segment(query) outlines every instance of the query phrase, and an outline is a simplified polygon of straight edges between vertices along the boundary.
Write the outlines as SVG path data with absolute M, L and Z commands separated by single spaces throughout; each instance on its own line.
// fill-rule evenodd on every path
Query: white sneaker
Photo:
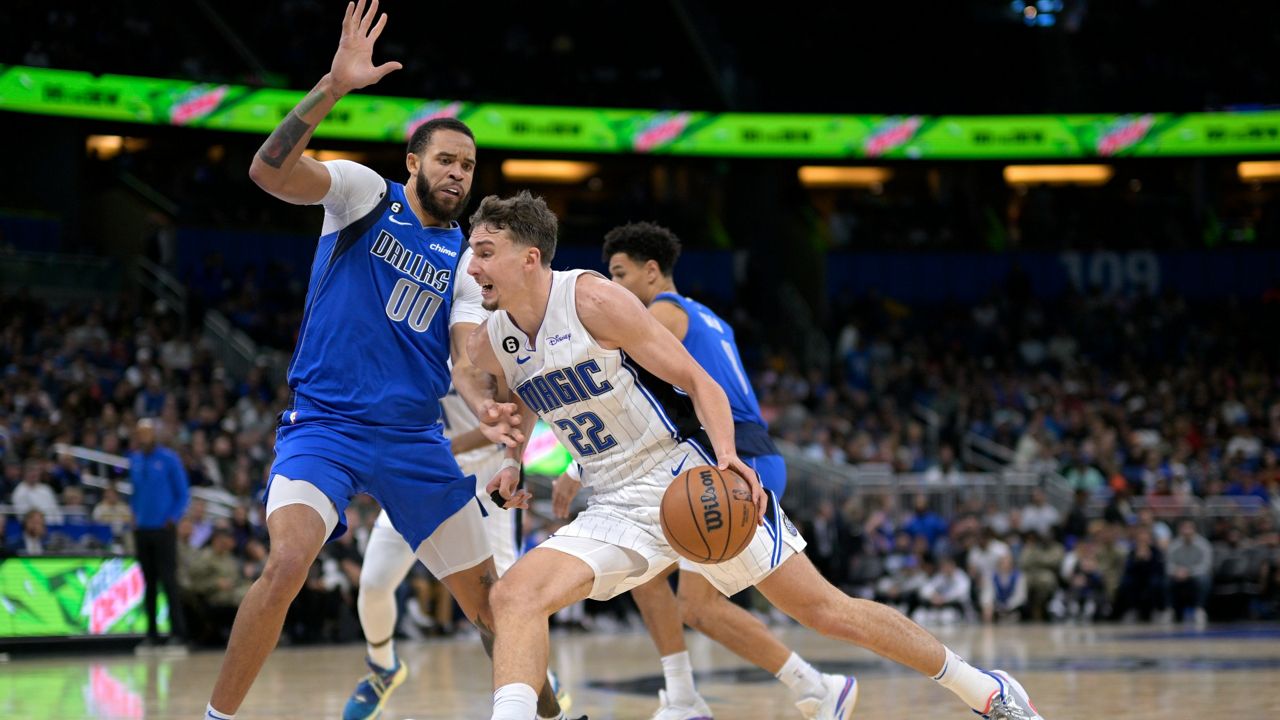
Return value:
M 695 703 L 690 706 L 677 706 L 669 703 L 665 690 L 659 690 L 660 706 L 650 720 L 714 720 L 711 711 L 700 695 L 695 695 Z
M 1031 702 L 1025 690 L 1011 675 L 1001 670 L 986 671 L 986 674 L 998 680 L 1001 688 L 990 697 L 986 711 L 978 714 L 988 720 L 1044 720 Z
M 822 697 L 805 698 L 795 703 L 805 720 L 848 720 L 852 715 L 858 696 L 858 687 L 856 679 L 852 676 L 823 674 L 823 684 L 826 691 Z

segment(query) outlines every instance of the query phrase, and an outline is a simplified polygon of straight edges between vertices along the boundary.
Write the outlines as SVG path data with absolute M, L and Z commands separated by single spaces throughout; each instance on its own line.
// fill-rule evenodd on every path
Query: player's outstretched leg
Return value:
M 708 636 L 736 654 L 774 675 L 791 690 L 797 709 L 804 718 L 812 720 L 816 718 L 844 720 L 852 715 L 857 695 L 856 680 L 851 676 L 821 673 L 777 639 L 758 618 L 729 600 L 701 575 L 682 569 L 679 576 L 678 601 L 684 623 Z
M 930 677 L 955 694 L 969 707 L 985 718 L 1004 720 L 1042 720 L 1019 683 L 1003 671 L 985 671 L 971 666 L 918 625 L 888 606 L 846 596 L 822 577 L 803 554 L 794 554 L 757 586 L 774 605 L 804 625 L 824 635 L 863 647 Z

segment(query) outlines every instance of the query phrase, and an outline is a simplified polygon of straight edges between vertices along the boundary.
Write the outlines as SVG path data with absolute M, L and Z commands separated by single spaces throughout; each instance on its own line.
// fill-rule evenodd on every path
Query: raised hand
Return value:
M 376 83 L 389 73 L 402 67 L 401 63 L 393 61 L 374 66 L 372 62 L 372 52 L 374 44 L 386 25 L 387 15 L 383 13 L 374 25 L 373 19 L 377 16 L 378 0 L 360 0 L 359 4 L 349 1 L 343 22 L 340 43 L 332 63 L 329 75 L 336 92 L 343 95 L 351 91 Z

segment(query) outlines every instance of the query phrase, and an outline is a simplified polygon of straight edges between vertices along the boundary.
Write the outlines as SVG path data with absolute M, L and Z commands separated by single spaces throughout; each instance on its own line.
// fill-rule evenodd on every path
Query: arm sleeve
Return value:
M 175 500 L 173 510 L 170 519 L 176 524 L 185 513 L 189 502 L 189 480 L 186 472 L 179 457 L 175 453 L 170 456 L 171 469 L 169 474 L 170 480 L 173 485 L 173 496 Z
M 330 173 L 331 183 L 329 190 L 320 203 L 326 210 L 322 234 L 328 234 L 340 230 L 366 214 L 376 205 L 386 191 L 386 182 L 378 173 L 363 165 L 347 160 L 335 160 L 322 163 Z
M 466 272 L 473 254 L 469 247 L 463 253 L 459 261 L 453 283 L 454 292 L 453 303 L 450 320 L 450 325 L 462 322 L 480 324 L 488 318 L 489 314 L 482 306 L 480 287 L 473 277 Z

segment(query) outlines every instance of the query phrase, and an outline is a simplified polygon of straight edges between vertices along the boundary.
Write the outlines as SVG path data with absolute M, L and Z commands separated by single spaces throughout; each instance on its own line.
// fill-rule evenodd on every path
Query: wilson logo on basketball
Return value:
M 704 472 L 700 474 L 700 479 L 704 487 L 703 492 L 699 498 L 703 508 L 703 522 L 707 531 L 717 530 L 724 525 L 718 496 L 715 486 L 715 479 L 711 472 Z

